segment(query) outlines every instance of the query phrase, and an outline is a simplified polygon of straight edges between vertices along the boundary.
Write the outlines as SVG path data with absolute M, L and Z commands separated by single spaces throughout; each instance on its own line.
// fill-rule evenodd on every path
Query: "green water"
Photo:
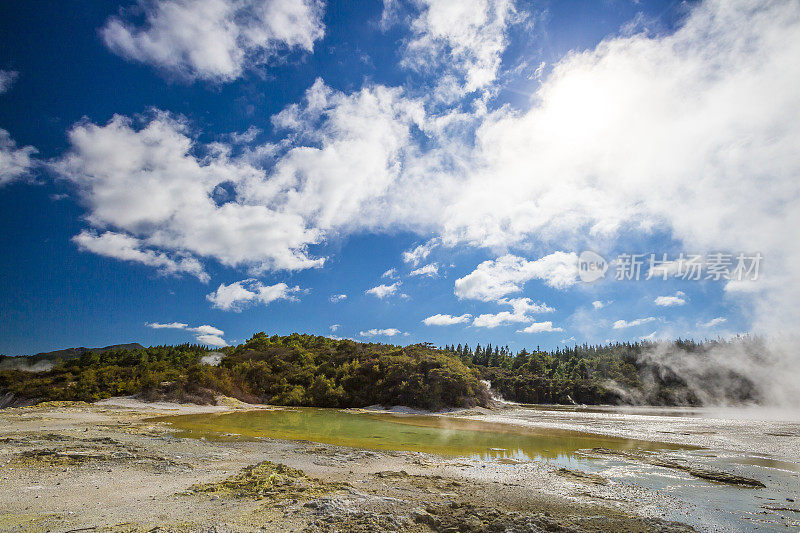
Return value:
M 602 447 L 617 450 L 648 450 L 681 448 L 674 445 L 597 435 L 573 431 L 542 428 L 529 428 L 448 417 L 349 412 L 331 409 L 298 408 L 281 410 L 257 410 L 218 414 L 184 415 L 158 418 L 178 429 L 178 436 L 219 440 L 268 438 L 312 441 L 329 444 L 378 450 L 417 451 L 448 456 L 463 456 L 487 459 L 513 459 L 520 460 L 569 458 L 579 449 Z

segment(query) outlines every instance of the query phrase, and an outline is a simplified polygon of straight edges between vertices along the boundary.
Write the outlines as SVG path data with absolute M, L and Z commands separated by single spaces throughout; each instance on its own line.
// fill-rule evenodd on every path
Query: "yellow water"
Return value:
M 463 456 L 487 459 L 504 458 L 523 460 L 572 457 L 576 450 L 597 447 L 621 450 L 679 449 L 681 446 L 547 428 L 532 428 L 449 417 L 353 412 L 332 409 L 292 408 L 279 410 L 257 410 L 218 414 L 182 415 L 159 418 L 177 428 L 179 436 L 218 440 L 267 438 L 311 441 L 329 444 L 378 450 L 415 451 L 450 456 Z

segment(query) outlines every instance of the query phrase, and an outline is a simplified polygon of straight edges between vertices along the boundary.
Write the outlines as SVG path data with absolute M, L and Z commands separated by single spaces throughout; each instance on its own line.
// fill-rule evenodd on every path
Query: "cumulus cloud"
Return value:
M 131 236 L 108 231 L 100 234 L 90 231 L 83 231 L 71 239 L 82 250 L 124 261 L 138 262 L 148 266 L 155 267 L 161 273 L 174 275 L 186 273 L 194 276 L 203 282 L 208 282 L 210 278 L 198 260 L 192 257 L 182 257 L 178 255 L 171 257 L 167 254 L 146 248 L 143 242 Z
M 434 92 L 438 99 L 448 102 L 466 94 L 485 88 L 494 82 L 501 64 L 501 55 L 507 43 L 506 34 L 507 27 L 517 18 L 513 0 L 462 0 L 457 2 L 437 0 L 416 0 L 410 4 L 414 14 L 410 23 L 411 37 L 404 46 L 402 66 L 419 72 L 428 73 L 435 69 L 438 79 Z M 398 9 L 398 2 L 384 2 L 383 22 L 388 21 Z
M 245 154 L 235 157 L 224 143 L 197 144 L 185 119 L 156 111 L 138 123 L 127 117 L 114 116 L 106 126 L 81 121 L 69 131 L 70 151 L 52 165 L 53 169 L 76 185 L 81 201 L 87 206 L 89 223 L 98 228 L 113 227 L 115 231 L 136 238 L 147 248 L 215 259 L 228 266 L 247 266 L 254 274 L 266 270 L 296 270 L 322 266 L 324 259 L 311 256 L 308 246 L 321 243 L 329 232 L 359 228 L 387 229 L 395 221 L 384 216 L 387 204 L 376 201 L 400 174 L 398 159 L 406 146 L 421 109 L 417 103 L 403 99 L 401 90 L 370 86 L 350 95 L 334 92 L 318 80 L 307 92 L 305 105 L 292 105 L 273 118 L 276 126 L 287 131 L 295 143 L 262 167 Z
M 427 242 L 416 246 L 402 253 L 402 257 L 403 261 L 415 267 L 427 258 L 431 252 L 439 243 L 437 239 L 432 239 Z
M 225 335 L 223 331 L 215 327 L 208 325 L 204 325 L 196 327 L 188 328 L 186 330 L 202 335 L 211 335 L 218 336 Z
M 0 95 L 5 93 L 9 91 L 16 80 L 18 76 L 18 72 L 14 71 L 0 70 Z
M 461 196 L 443 211 L 448 218 L 444 239 L 504 246 L 536 239 L 551 242 L 611 238 L 624 229 L 662 229 L 691 250 L 761 251 L 770 259 L 763 276 L 758 322 L 783 321 L 785 326 L 800 318 L 800 284 L 790 274 L 800 259 L 800 212 L 795 207 L 800 196 L 797 178 L 800 168 L 795 148 L 800 142 L 800 94 L 794 89 L 800 76 L 800 64 L 792 59 L 800 52 L 800 4 L 763 0 L 744 4 L 711 0 L 695 5 L 675 33 L 658 35 L 638 34 L 609 38 L 592 50 L 571 54 L 556 64 L 537 90 L 532 108 L 524 111 L 502 110 L 483 120 L 477 131 L 475 162 Z M 767 312 L 770 306 L 788 310 L 790 314 Z
M 399 281 L 389 285 L 385 284 L 381 284 L 377 286 L 371 288 L 365 291 L 365 294 L 369 294 L 381 299 L 391 296 L 397 293 L 400 283 Z
M 129 59 L 149 64 L 191 80 L 231 81 L 241 76 L 245 70 L 267 63 L 278 54 L 293 50 L 312 51 L 315 42 L 324 36 L 324 27 L 322 22 L 323 2 L 319 0 L 138 0 L 137 11 L 144 18 L 140 26 L 126 16 L 111 17 L 101 31 L 105 43 L 114 53 Z
M 418 276 L 435 277 L 438 275 L 438 271 L 439 267 L 438 263 L 431 263 L 419 268 L 413 270 L 409 272 L 409 276 Z
M 455 294 L 460 298 L 478 299 L 485 301 L 493 301 L 509 294 L 521 291 L 524 284 L 533 279 L 543 279 L 546 285 L 561 289 L 569 287 L 577 282 L 577 257 L 576 253 L 555 252 L 534 261 L 529 261 L 523 258 L 509 254 L 500 257 L 495 260 L 484 261 L 471 273 L 455 281 Z
M 482 314 L 476 317 L 473 321 L 474 326 L 479 327 L 494 328 L 509 323 L 521 323 L 534 321 L 530 314 L 555 312 L 554 308 L 550 307 L 543 303 L 535 303 L 529 298 L 517 298 L 513 299 L 502 299 L 498 300 L 498 304 L 511 306 L 512 311 L 503 311 L 493 314 Z
M 545 322 L 535 322 L 521 330 L 521 332 L 528 333 L 560 332 L 564 330 L 559 327 L 554 327 L 552 321 L 547 321 Z
M 203 325 L 195 327 L 189 327 L 187 323 L 177 322 L 166 323 L 150 322 L 144 325 L 153 329 L 175 329 L 184 330 L 193 333 L 197 342 L 208 346 L 221 347 L 228 346 L 227 342 L 223 339 L 224 331 L 210 325 Z
M 727 322 L 727 319 L 723 317 L 717 317 L 705 322 L 698 322 L 697 325 L 703 328 L 712 328 Z
M 392 279 L 396 277 L 398 273 L 396 268 L 390 268 L 383 273 L 381 277 L 383 278 L 387 278 Z
M 201 334 L 196 336 L 196 341 L 201 344 L 217 347 L 222 347 L 227 346 L 227 342 L 222 338 L 216 335 L 206 334 Z
M 437 314 L 425 318 L 422 322 L 428 326 L 446 326 L 469 322 L 472 317 L 470 314 L 465 314 L 457 316 L 446 314 Z
M 340 324 L 332 324 L 329 328 L 331 332 L 335 332 L 336 331 L 341 327 Z
M 639 326 L 648 323 L 652 322 L 656 320 L 654 317 L 644 317 L 646 318 L 641 318 L 630 321 L 622 320 L 618 320 L 613 323 L 613 329 L 621 329 Z
M 681 306 L 686 304 L 685 294 L 681 291 L 678 291 L 675 295 L 669 296 L 660 296 L 655 298 L 654 303 L 659 306 L 663 306 L 667 307 L 674 306 Z
M 213 307 L 222 310 L 240 312 L 246 307 L 250 305 L 260 304 L 267 305 L 277 300 L 297 300 L 296 294 L 301 290 L 298 286 L 290 287 L 285 283 L 279 283 L 272 285 L 266 285 L 252 278 L 228 284 L 220 284 L 217 290 L 207 295 L 207 300 L 211 302 Z
M 359 332 L 359 336 L 365 337 L 386 336 L 391 337 L 402 334 L 402 331 L 395 328 L 379 329 L 373 329 L 368 330 Z
M 592 302 L 592 305 L 594 309 L 601 309 L 612 303 L 612 301 L 605 301 L 597 300 Z
M 38 152 L 33 146 L 18 147 L 16 143 L 11 137 L 8 131 L 0 128 L 0 187 L 30 174 L 30 172 L 34 165 L 33 155 Z
M 552 65 L 528 106 L 468 111 L 460 108 L 436 115 L 400 89 L 369 85 L 348 95 L 316 82 L 302 101 L 273 117 L 274 125 L 288 132 L 265 168 L 212 145 L 200 145 L 179 119 L 159 115 L 139 129 L 120 116 L 103 127 L 84 122 L 72 128 L 70 155 L 61 162 L 62 173 L 79 186 L 91 226 L 137 237 L 147 249 L 218 259 L 225 265 L 298 270 L 322 264 L 308 250 L 334 232 L 401 230 L 437 239 L 443 246 L 466 245 L 500 250 L 563 249 L 611 243 L 622 233 L 662 232 L 689 250 L 763 252 L 765 259 L 761 279 L 747 292 L 730 290 L 731 296 L 752 304 L 754 327 L 778 332 L 800 322 L 800 282 L 792 275 L 800 261 L 799 160 L 795 149 L 800 143 L 800 61 L 800 4 L 795 2 L 706 0 L 692 5 L 674 33 L 625 33 L 610 37 L 592 49 L 571 53 Z M 419 3 L 420 28 L 412 31 L 405 57 L 451 56 L 459 73 L 460 39 L 449 34 L 486 26 L 478 23 L 438 25 L 441 6 Z M 499 258 L 461 280 L 455 291 L 463 297 L 492 301 L 519 291 L 529 274 L 518 252 L 504 261 Z M 236 192 L 231 202 L 215 203 L 214 190 L 226 183 Z M 554 286 L 574 284 L 574 276 L 547 279 Z
M 330 296 L 329 301 L 332 303 L 337 303 L 343 301 L 348 298 L 346 294 L 335 294 Z

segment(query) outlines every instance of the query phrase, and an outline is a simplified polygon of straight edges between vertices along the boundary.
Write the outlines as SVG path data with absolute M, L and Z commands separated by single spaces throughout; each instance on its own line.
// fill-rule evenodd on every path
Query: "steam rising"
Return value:
M 202 364 L 212 366 L 218 366 L 222 360 L 225 356 L 225 354 L 221 352 L 216 351 L 214 352 L 210 352 L 202 357 L 200 361 Z
M 54 366 L 52 362 L 44 360 L 31 363 L 28 357 L 8 357 L 0 360 L 0 370 L 15 370 L 31 372 L 45 372 L 51 370 Z
M 739 337 L 729 341 L 712 344 L 698 351 L 689 351 L 676 344 L 663 342 L 655 344 L 639 356 L 639 363 L 648 370 L 642 373 L 643 391 L 633 390 L 611 380 L 604 385 L 619 394 L 623 401 L 633 404 L 653 403 L 659 389 L 666 382 L 684 382 L 686 387 L 676 388 L 673 392 L 679 396 L 672 399 L 679 404 L 700 403 L 705 406 L 726 407 L 730 406 L 757 405 L 777 407 L 796 407 L 800 401 L 800 383 L 797 379 L 796 356 L 789 348 L 790 343 L 784 340 Z

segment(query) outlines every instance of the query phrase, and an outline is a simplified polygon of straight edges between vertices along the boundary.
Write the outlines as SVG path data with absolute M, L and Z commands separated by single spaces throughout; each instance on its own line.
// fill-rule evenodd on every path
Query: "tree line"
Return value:
M 135 395 L 150 400 L 161 399 L 213 404 L 221 394 L 247 402 L 290 406 L 361 407 L 377 404 L 402 405 L 430 409 L 487 405 L 491 402 L 484 380 L 506 400 L 522 403 L 594 404 L 701 405 L 707 396 L 696 385 L 712 387 L 725 403 L 759 402 L 759 391 L 748 376 L 725 367 L 702 366 L 704 374 L 693 380 L 651 355 L 656 349 L 677 351 L 701 363 L 711 349 L 735 347 L 757 355 L 764 352 L 763 340 L 753 336 L 731 340 L 678 340 L 663 346 L 649 341 L 559 347 L 554 350 L 521 350 L 515 353 L 506 345 L 448 345 L 438 349 L 428 342 L 405 347 L 299 334 L 280 336 L 258 333 L 239 346 L 215 350 L 195 344 L 89 352 L 69 360 L 54 360 L 52 368 L 38 373 L 15 368 L 0 370 L 0 406 L 26 404 L 50 400 L 94 401 L 115 396 Z

